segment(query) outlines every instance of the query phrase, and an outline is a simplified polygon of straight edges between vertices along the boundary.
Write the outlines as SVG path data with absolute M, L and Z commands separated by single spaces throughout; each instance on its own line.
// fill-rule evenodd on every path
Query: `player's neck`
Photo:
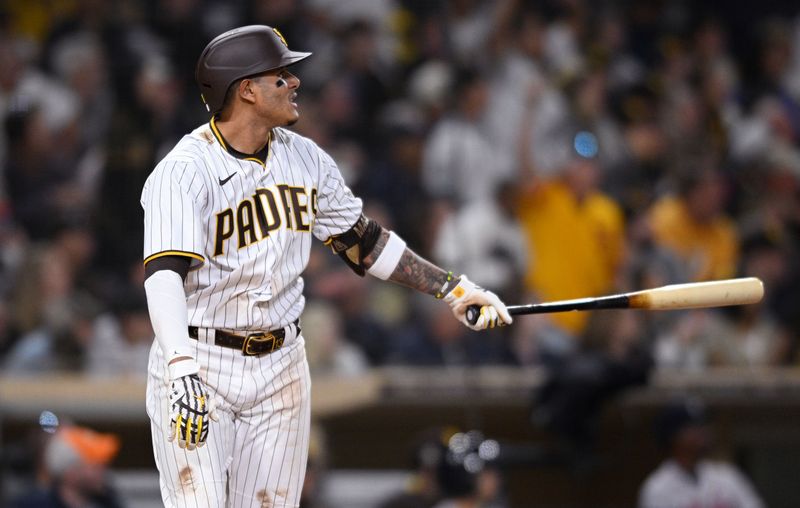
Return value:
M 216 118 L 215 125 L 224 139 L 233 149 L 244 154 L 255 154 L 262 150 L 268 141 L 270 132 L 273 127 L 251 121 L 246 116 L 239 116 L 226 119 Z

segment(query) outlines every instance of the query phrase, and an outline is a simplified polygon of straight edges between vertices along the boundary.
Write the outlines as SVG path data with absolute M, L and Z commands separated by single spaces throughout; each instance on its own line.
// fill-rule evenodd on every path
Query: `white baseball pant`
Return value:
M 155 461 L 159 471 L 162 500 L 167 508 L 210 507 L 253 508 L 267 506 L 278 508 L 298 506 L 306 468 L 310 427 L 310 377 L 302 335 L 287 338 L 284 346 L 275 352 L 257 357 L 243 355 L 240 351 L 206 343 L 209 335 L 201 330 L 201 341 L 191 340 L 195 356 L 201 366 L 200 377 L 217 403 L 219 422 L 210 422 L 208 440 L 203 447 L 188 451 L 166 440 L 170 423 L 168 397 L 169 383 L 162 350 L 155 341 L 151 350 L 148 373 L 146 403 L 150 421 Z

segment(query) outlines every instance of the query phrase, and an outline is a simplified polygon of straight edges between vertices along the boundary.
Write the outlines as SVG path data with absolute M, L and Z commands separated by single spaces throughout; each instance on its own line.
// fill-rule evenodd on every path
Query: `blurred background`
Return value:
M 279 28 L 293 49 L 315 54 L 292 69 L 300 78 L 301 121 L 292 128 L 330 152 L 370 217 L 399 233 L 416 252 L 498 293 L 509 304 L 599 295 L 683 282 L 743 276 L 760 276 L 767 290 L 763 304 L 735 308 L 662 313 L 623 311 L 518 317 L 513 326 L 480 334 L 467 331 L 441 302 L 354 273 L 318 243 L 305 273 L 307 306 L 302 319 L 314 381 L 314 432 L 304 507 L 431 506 L 452 495 L 491 507 L 680 506 L 668 466 L 710 467 L 722 480 L 714 506 L 800 506 L 800 262 L 800 6 L 790 1 L 408 0 L 3 0 L 0 14 L 0 505 L 43 506 L 49 491 L 95 501 L 71 506 L 160 506 L 144 399 L 147 353 L 153 338 L 143 293 L 141 188 L 150 171 L 182 136 L 208 119 L 193 78 L 196 59 L 209 39 L 237 25 L 266 24 Z

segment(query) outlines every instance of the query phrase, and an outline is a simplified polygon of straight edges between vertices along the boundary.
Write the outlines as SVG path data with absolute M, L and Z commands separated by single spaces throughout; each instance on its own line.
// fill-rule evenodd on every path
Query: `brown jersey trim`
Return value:
M 198 254 L 190 252 L 182 251 L 170 250 L 153 254 L 145 259 L 143 263 L 145 265 L 149 262 L 155 259 L 165 256 L 179 256 L 188 257 L 201 262 L 193 268 L 196 268 L 205 263 L 205 258 Z

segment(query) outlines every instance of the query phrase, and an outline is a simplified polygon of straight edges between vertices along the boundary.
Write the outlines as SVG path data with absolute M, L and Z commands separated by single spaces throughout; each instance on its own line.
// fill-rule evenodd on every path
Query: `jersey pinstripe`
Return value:
M 362 202 L 349 191 L 333 159 L 312 141 L 286 129 L 276 128 L 272 131 L 265 163 L 256 158 L 238 157 L 230 151 L 212 121 L 184 137 L 156 167 L 145 183 L 141 198 L 145 219 L 144 257 L 146 262 L 162 255 L 178 254 L 191 258 L 192 265 L 185 282 L 189 324 L 198 327 L 237 330 L 267 330 L 287 325 L 299 317 L 304 305 L 302 272 L 308 263 L 312 234 L 323 242 L 333 235 L 347 231 L 357 220 L 362 210 Z

